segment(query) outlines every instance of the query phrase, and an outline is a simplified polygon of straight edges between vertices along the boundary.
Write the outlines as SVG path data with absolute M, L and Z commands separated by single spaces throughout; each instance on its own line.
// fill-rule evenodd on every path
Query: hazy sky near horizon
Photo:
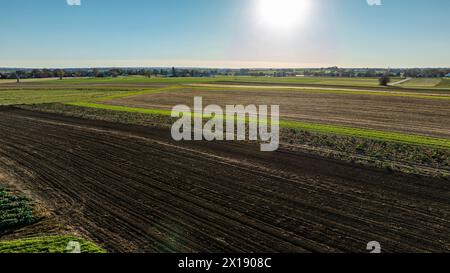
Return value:
M 127 0 L 81 0 L 81 5 L 69 5 L 67 0 L 0 0 L 0 67 L 74 67 L 121 66 L 245 67 L 320 67 L 324 66 L 365 67 L 450 67 L 450 0 L 381 0 L 382 5 L 369 5 L 367 0 Z M 69 0 L 75 3 L 79 0 Z

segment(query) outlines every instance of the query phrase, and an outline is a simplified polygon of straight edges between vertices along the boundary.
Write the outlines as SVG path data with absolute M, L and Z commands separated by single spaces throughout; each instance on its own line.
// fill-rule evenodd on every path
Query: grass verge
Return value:
M 45 237 L 40 237 L 24 239 L 9 241 L 0 242 L 0 253 L 28 253 L 32 254 L 39 253 L 69 253 L 74 250 L 68 246 L 70 242 L 75 242 L 79 243 L 80 247 L 81 253 L 105 253 L 107 252 L 93 243 L 83 239 L 71 236 L 47 236 Z

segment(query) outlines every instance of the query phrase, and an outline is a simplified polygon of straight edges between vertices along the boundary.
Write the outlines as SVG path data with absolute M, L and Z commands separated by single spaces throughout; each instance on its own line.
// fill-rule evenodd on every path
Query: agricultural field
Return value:
M 357 251 L 375 236 L 383 239 L 386 251 L 448 251 L 448 195 L 449 185 L 447 181 L 394 174 L 375 169 L 359 167 L 300 153 L 285 151 L 263 154 L 252 144 L 214 142 L 207 145 L 200 143 L 178 143 L 172 140 L 167 130 L 71 118 L 14 109 L 0 112 L 1 143 L 17 143 L 22 149 L 1 145 L 2 154 L 14 158 L 15 164 L 9 167 L 17 173 L 31 170 L 37 175 L 21 177 L 23 185 L 48 201 L 53 208 L 87 230 L 97 241 L 101 241 L 110 251 L 179 252 L 314 252 Z
M 376 239 L 382 242 L 384 252 L 450 252 L 450 225 L 448 221 L 450 209 L 450 92 L 433 88 L 420 91 L 399 87 L 379 88 L 376 79 L 284 79 L 256 78 L 258 84 L 250 83 L 249 78 L 161 78 L 125 77 L 119 78 L 51 80 L 17 84 L 0 84 L 0 170 L 8 174 L 6 181 L 0 180 L 4 186 L 11 185 L 43 203 L 50 213 L 44 227 L 23 231 L 26 236 L 0 236 L 0 252 L 64 252 L 64 245 L 75 237 L 95 242 L 99 247 L 79 239 L 83 246 L 93 252 L 250 252 L 365 252 L 367 243 Z M 175 120 L 169 116 L 171 108 L 178 104 L 192 105 L 194 96 L 202 96 L 204 105 L 213 104 L 280 104 L 281 147 L 277 152 L 261 153 L 257 142 L 176 142 L 170 136 L 170 126 Z M 53 243 L 42 246 L 48 239 Z M 63 232 L 59 225 L 69 228 Z
M 8 241 L 4 242 L 0 241 L 0 253 L 19 253 L 30 254 L 53 253 L 69 253 L 74 250 L 66 247 L 72 242 L 76 242 L 80 243 L 80 249 L 81 253 L 105 253 L 105 251 L 94 244 L 84 239 L 71 236 L 47 236 L 45 237 L 40 237 L 16 240 Z
M 400 85 L 402 87 L 403 87 L 410 88 L 408 87 L 417 88 L 431 88 L 439 86 L 440 84 L 443 80 L 440 78 L 416 78 L 407 81 Z
M 3 39 L 0 43 L 0 261 L 11 261 L 16 269 L 22 265 L 1 257 L 8 253 L 53 254 L 96 254 L 96 258 L 113 256 L 130 271 L 130 264 L 120 262 L 121 253 L 139 257 L 147 268 L 166 268 L 180 272 L 251 271 L 284 271 L 280 267 L 295 268 L 304 266 L 298 262 L 302 253 L 333 254 L 450 253 L 450 23 L 450 1 L 397 1 L 363 0 L 347 2 L 302 0 L 201 1 L 197 0 L 111 1 L 70 0 L 38 1 L 1 1 L 0 18 Z M 313 266 L 330 264 L 336 270 L 335 264 L 308 260 Z M 89 255 L 67 255 L 75 258 Z
M 449 89 L 450 87 L 450 78 L 447 78 L 443 79 L 437 87 L 441 88 L 445 88 Z
M 79 90 L 61 89 L 52 90 L 46 89 L 26 89 L 10 90 L 12 89 L 4 90 L 0 89 L 0 105 L 32 104 L 55 102 L 72 102 L 82 100 L 88 100 L 105 97 L 113 95 L 131 93 L 128 91 L 98 89 L 96 90 L 88 89 L 77 89 Z
M 271 83 L 296 84 L 302 84 L 325 85 L 331 85 L 354 86 L 358 86 L 362 87 L 364 86 L 375 87 L 379 85 L 378 79 L 374 78 L 349 78 L 327 77 L 286 77 L 282 78 L 260 77 L 250 77 L 248 78 L 244 77 L 239 78 L 234 78 L 231 80 L 239 82 L 241 81 L 243 82 L 266 83 Z
M 281 111 L 280 116 L 281 120 L 345 126 L 428 136 L 435 137 L 450 138 L 450 96 L 429 96 L 398 94 L 370 93 L 354 93 L 314 90 L 275 90 L 271 89 L 262 91 L 257 89 L 204 89 L 180 88 L 180 89 L 121 98 L 112 100 L 103 101 L 104 104 L 138 108 L 169 110 L 175 105 L 183 104 L 193 107 L 194 97 L 202 97 L 205 105 L 216 104 L 220 106 L 240 104 L 247 105 L 252 104 L 261 105 L 280 104 Z

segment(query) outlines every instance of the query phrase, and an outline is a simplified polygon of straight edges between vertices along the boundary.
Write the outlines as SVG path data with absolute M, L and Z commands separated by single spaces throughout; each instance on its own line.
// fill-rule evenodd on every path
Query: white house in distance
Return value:
M 449 73 L 444 77 L 446 77 L 450 78 L 450 73 Z

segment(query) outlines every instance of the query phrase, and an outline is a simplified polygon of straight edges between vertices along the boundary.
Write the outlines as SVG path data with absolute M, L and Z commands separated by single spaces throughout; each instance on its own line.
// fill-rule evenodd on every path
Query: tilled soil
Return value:
M 316 123 L 333 124 L 361 128 L 398 132 L 444 138 L 450 138 L 450 100 L 437 100 L 406 97 L 375 96 L 367 95 L 321 93 L 284 90 L 249 90 L 245 91 L 233 90 L 205 90 L 184 89 L 167 92 L 141 95 L 139 96 L 122 98 L 105 102 L 108 104 L 147 108 L 170 109 L 179 104 L 193 106 L 195 96 L 203 97 L 203 105 L 217 104 L 223 107 L 227 105 L 280 105 L 280 114 L 282 119 Z
M 281 149 L 273 153 L 260 153 L 259 146 L 248 143 L 210 142 L 173 142 L 169 130 L 78 119 L 3 107 L 0 111 L 0 170 L 13 177 L 19 188 L 29 191 L 63 220 L 80 232 L 113 252 L 365 252 L 368 241 L 379 241 L 385 252 L 450 252 L 450 185 L 448 181 L 403 175 L 344 163 Z

